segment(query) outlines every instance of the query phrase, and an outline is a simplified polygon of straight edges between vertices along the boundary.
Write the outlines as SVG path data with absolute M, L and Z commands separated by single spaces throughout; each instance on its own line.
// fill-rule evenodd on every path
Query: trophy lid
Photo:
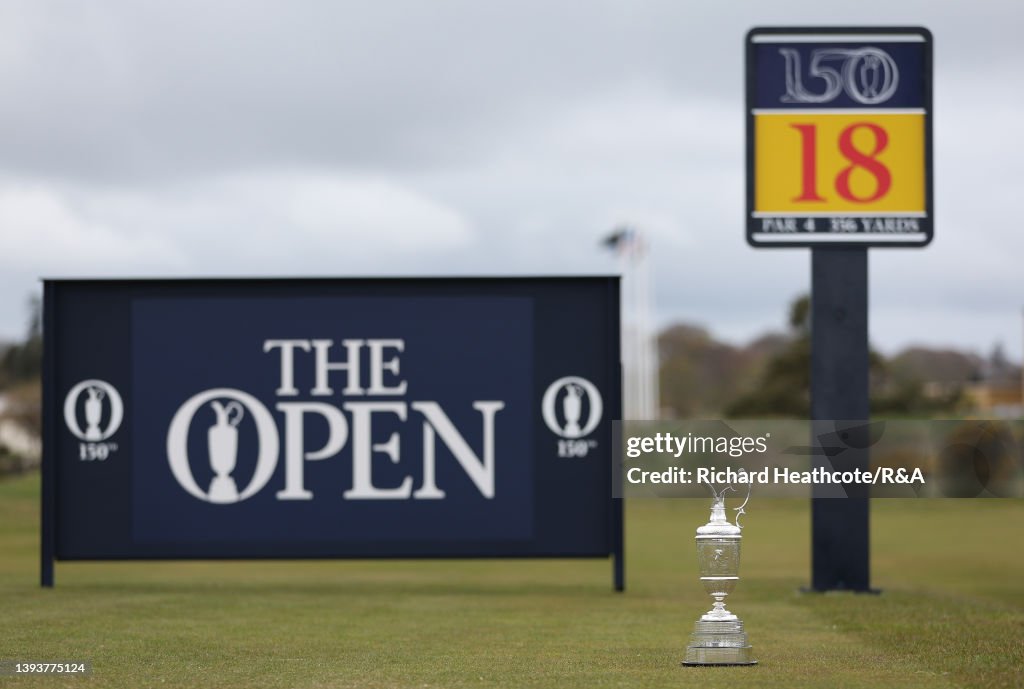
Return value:
M 713 500 L 709 522 L 706 524 L 697 528 L 696 533 L 696 538 L 733 537 L 737 538 L 741 537 L 741 530 L 739 526 L 728 522 L 726 517 L 724 496 L 716 496 Z

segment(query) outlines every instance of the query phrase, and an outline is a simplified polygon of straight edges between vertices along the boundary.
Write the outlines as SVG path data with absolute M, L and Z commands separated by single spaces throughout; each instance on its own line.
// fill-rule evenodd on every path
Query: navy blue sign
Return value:
M 862 109 L 867 107 L 904 108 L 924 108 L 928 105 L 924 81 L 916 77 L 926 72 L 926 53 L 928 48 L 923 36 L 911 34 L 916 40 L 895 42 L 885 36 L 857 36 L 854 40 L 840 43 L 815 41 L 799 42 L 771 34 L 760 34 L 752 46 L 756 73 L 752 79 L 754 90 L 752 107 L 772 109 Z
M 573 279 L 138 281 L 47 281 L 43 565 L 47 584 L 49 548 L 60 559 L 247 557 L 602 556 L 621 552 L 621 504 L 611 499 L 611 421 L 619 417 L 618 283 L 614 278 Z

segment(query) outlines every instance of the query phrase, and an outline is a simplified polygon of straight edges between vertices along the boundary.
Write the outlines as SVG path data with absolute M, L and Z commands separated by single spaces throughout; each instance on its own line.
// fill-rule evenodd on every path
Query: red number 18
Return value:
M 841 131 L 838 142 L 839 152 L 851 163 L 836 176 L 835 188 L 840 197 L 851 202 L 866 203 L 878 200 L 888 193 L 892 182 L 890 170 L 876 158 L 888 146 L 888 135 L 884 128 L 872 123 L 862 122 L 849 125 Z M 826 201 L 817 192 L 817 126 L 813 124 L 794 124 L 790 126 L 800 132 L 802 147 L 802 171 L 801 194 L 792 200 L 796 202 L 809 201 Z M 850 186 L 850 177 L 855 168 L 860 168 L 871 174 L 875 179 L 876 184 L 874 193 L 866 196 L 856 196 Z M 854 133 L 863 127 L 874 135 L 874 149 L 869 152 L 860 151 L 853 144 Z

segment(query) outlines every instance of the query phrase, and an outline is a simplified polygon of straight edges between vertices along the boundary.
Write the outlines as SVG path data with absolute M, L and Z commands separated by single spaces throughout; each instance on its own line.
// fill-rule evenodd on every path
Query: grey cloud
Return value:
M 1013 223 L 1024 141 L 1012 134 L 1024 114 L 1024 100 L 1014 87 L 1024 66 L 1017 36 L 1024 13 L 1018 2 L 863 2 L 848 6 L 808 1 L 705 3 L 603 1 L 487 3 L 451 0 L 335 3 L 51 2 L 25 0 L 0 9 L 0 137 L 1 191 L 29 187 L 58 205 L 56 215 L 1 193 L 0 335 L 21 331 L 24 295 L 42 272 L 105 274 L 379 274 L 603 272 L 614 269 L 613 258 L 596 246 L 601 235 L 620 222 L 637 222 L 651 236 L 659 317 L 701 321 L 734 340 L 782 323 L 787 301 L 808 287 L 808 254 L 804 250 L 754 251 L 743 243 L 742 39 L 747 28 L 759 24 L 924 24 L 936 34 L 936 167 L 939 211 L 937 242 L 928 250 L 872 252 L 873 338 L 887 349 L 937 336 L 937 314 L 946 314 L 945 341 L 984 349 L 997 338 L 1017 349 L 1016 308 L 1024 283 L 1012 262 L 1024 245 Z M 326 177 L 371 200 L 379 183 L 403 211 L 374 213 L 341 191 L 304 198 L 302 188 Z M 418 229 L 434 240 L 420 245 L 407 239 Z M 388 247 L 372 241 L 379 234 L 391 238 Z
M 19 133 L 0 142 L 0 157 L 7 166 L 37 173 L 129 181 L 275 164 L 334 164 L 389 169 L 480 162 L 503 136 L 524 124 L 531 126 L 615 86 L 641 81 L 660 85 L 682 101 L 716 99 L 738 106 L 742 87 L 741 35 L 753 24 L 794 21 L 890 23 L 914 16 L 939 32 L 939 63 L 970 72 L 995 63 L 1019 65 L 1013 3 L 903 3 L 898 12 L 887 2 L 860 3 L 842 12 L 831 4 L 799 2 L 729 4 L 654 2 L 551 3 L 545 2 L 490 3 L 408 0 L 378 3 L 205 3 L 195 2 L 19 3 L 7 6 L 0 33 L 9 47 L 0 67 L 0 93 L 15 94 L 0 111 L 0 126 Z

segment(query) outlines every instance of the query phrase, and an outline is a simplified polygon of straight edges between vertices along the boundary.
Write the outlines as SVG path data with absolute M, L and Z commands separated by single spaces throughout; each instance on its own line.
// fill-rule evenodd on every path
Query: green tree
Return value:
M 809 393 L 810 387 L 810 300 L 806 295 L 798 298 L 790 307 L 788 322 L 791 338 L 786 346 L 770 358 L 754 388 L 740 395 L 727 405 L 724 410 L 727 417 L 774 417 L 778 416 L 808 418 L 810 411 Z
M 42 367 L 42 304 L 38 296 L 33 296 L 29 302 L 29 325 L 27 334 L 23 343 L 12 346 L 5 351 L 0 359 L 0 388 L 4 388 L 25 382 L 40 379 Z
M 733 399 L 725 408 L 726 416 L 735 418 L 778 417 L 810 418 L 811 319 L 810 298 L 804 295 L 791 304 L 789 316 L 790 339 L 787 345 L 769 360 L 754 388 Z M 873 349 L 869 351 L 871 410 L 873 414 L 890 416 L 913 415 L 936 415 L 955 412 L 963 402 L 962 385 L 929 386 L 925 377 L 934 374 L 930 367 L 912 371 L 904 363 L 905 355 L 897 356 L 891 363 Z

